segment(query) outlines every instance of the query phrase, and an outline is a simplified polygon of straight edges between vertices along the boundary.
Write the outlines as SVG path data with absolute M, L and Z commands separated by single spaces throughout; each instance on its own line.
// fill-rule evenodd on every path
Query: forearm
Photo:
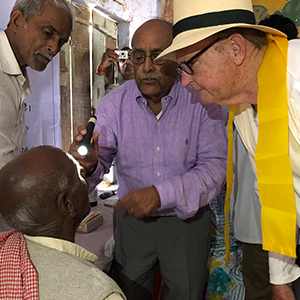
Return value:
M 89 193 L 93 191 L 96 187 L 102 180 L 104 175 L 108 172 L 113 160 L 113 157 L 111 157 L 111 160 L 107 161 L 102 160 L 100 155 L 97 162 L 97 163 L 92 171 L 88 174 L 87 175 L 87 181 L 89 189 L 88 190 Z
M 282 285 L 273 285 L 272 288 L 272 300 L 294 300 L 296 299 L 290 284 L 284 284 Z
M 160 184 L 155 185 L 156 188 L 160 196 L 161 202 L 161 208 L 158 210 L 173 209 L 176 211 L 178 217 L 182 219 L 190 218 L 202 207 L 208 204 L 214 197 L 218 195 L 225 179 L 226 171 L 226 162 L 225 158 L 215 159 L 212 161 L 207 161 L 207 165 L 202 164 L 180 176 L 177 176 Z
M 295 298 L 292 288 L 292 283 L 300 277 L 300 268 L 296 263 L 296 259 L 294 258 L 270 251 L 268 252 L 269 258 L 269 264 L 270 282 L 272 285 L 272 300 L 294 300 Z

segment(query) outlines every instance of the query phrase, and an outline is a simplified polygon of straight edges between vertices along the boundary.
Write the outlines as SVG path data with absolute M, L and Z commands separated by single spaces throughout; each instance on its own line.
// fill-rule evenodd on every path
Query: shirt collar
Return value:
M 48 237 L 38 236 L 32 236 L 24 235 L 26 239 L 37 243 L 44 246 L 63 252 L 82 258 L 89 261 L 93 263 L 98 259 L 98 257 L 92 253 L 88 251 L 82 247 L 72 242 L 60 239 Z
M 6 73 L 10 75 L 23 75 L 19 65 L 15 56 L 12 49 L 6 34 L 3 30 L 1 33 L 0 31 L 0 54 L 1 52 L 0 61 L 0 67 L 4 73 Z

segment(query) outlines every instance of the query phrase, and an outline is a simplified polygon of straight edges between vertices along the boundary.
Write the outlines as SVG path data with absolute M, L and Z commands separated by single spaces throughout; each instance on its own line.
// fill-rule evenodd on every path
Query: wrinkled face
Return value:
M 43 8 L 43 13 L 39 16 L 35 16 L 26 21 L 21 13 L 18 20 L 19 24 L 17 33 L 16 46 L 16 56 L 21 67 L 28 66 L 37 71 L 43 71 L 51 60 L 60 50 L 63 44 L 67 42 L 72 29 L 72 21 L 68 14 L 62 9 L 56 7 L 48 1 L 46 1 Z
M 230 56 L 226 50 L 227 39 L 218 40 L 215 44 L 212 36 L 200 42 L 185 48 L 176 51 L 176 58 L 179 64 L 189 61 L 194 56 L 207 46 L 214 44 L 210 47 L 206 49 L 204 53 L 188 64 L 189 67 L 192 71 L 192 75 L 182 70 L 182 79 L 181 81 L 183 86 L 191 85 L 196 92 L 200 95 L 202 103 L 207 104 L 213 103 L 223 105 L 230 105 L 229 100 L 232 95 L 234 84 L 234 77 L 233 66 L 230 60 Z
M 165 60 L 164 60 L 157 64 L 153 63 L 154 58 L 159 55 L 162 51 L 170 45 L 172 40 L 172 31 L 165 24 L 161 25 L 162 24 L 154 22 L 148 26 L 138 29 L 134 36 L 132 45 L 133 47 L 133 52 L 137 57 L 146 56 L 144 62 L 140 64 L 134 63 L 134 74 L 135 80 L 139 89 L 146 99 L 151 99 L 155 101 L 160 101 L 160 99 L 168 94 L 177 77 L 175 70 L 177 63 Z

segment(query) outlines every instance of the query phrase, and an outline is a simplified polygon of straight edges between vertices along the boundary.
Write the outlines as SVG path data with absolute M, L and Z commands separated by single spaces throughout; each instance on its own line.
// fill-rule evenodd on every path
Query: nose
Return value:
M 154 66 L 150 57 L 151 56 L 147 56 L 146 55 L 145 60 L 143 64 L 143 69 L 145 73 L 151 72 L 153 70 Z
M 183 71 L 182 72 L 181 79 L 181 83 L 183 87 L 187 86 L 191 83 L 193 82 L 193 75 L 190 75 Z
M 59 38 L 54 37 L 50 39 L 49 39 L 47 47 L 47 51 L 52 55 L 54 56 L 60 51 L 61 45 L 60 47 L 60 42 Z

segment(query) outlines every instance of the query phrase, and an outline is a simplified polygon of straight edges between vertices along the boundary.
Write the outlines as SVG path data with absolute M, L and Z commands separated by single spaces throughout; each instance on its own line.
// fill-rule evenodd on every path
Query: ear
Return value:
M 69 216 L 71 218 L 75 218 L 77 215 L 77 211 L 72 201 L 66 192 L 62 192 L 57 199 L 57 205 L 62 214 Z
M 236 65 L 241 65 L 245 59 L 246 53 L 246 46 L 244 37 L 241 34 L 235 33 L 228 38 L 228 40 L 230 44 L 232 56 L 233 60 Z
M 22 26 L 23 28 L 25 25 L 26 21 L 21 11 L 17 9 L 16 9 L 11 12 L 10 19 L 9 27 L 15 32 Z

